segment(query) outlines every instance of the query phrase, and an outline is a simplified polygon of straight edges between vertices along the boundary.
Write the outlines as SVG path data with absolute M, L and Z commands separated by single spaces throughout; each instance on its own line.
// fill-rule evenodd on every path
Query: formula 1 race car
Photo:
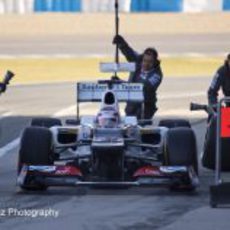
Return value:
M 51 186 L 76 186 L 109 187 L 152 186 L 165 186 L 172 189 L 194 190 L 199 185 L 195 134 L 187 123 L 183 125 L 183 120 L 178 122 L 185 127 L 175 127 L 176 121 L 162 120 L 157 128 L 152 125 L 140 125 L 135 116 L 121 116 L 119 108 L 119 102 L 143 102 L 143 85 L 138 83 L 130 83 L 110 80 L 101 82 L 81 82 L 77 84 L 77 119 L 69 121 L 67 125 L 62 125 L 60 119 L 50 118 L 36 118 L 32 120 L 32 125 L 24 130 L 19 151 L 18 174 L 18 185 L 25 190 L 44 190 Z M 100 110 L 93 116 L 79 116 L 79 106 L 80 102 L 100 102 Z

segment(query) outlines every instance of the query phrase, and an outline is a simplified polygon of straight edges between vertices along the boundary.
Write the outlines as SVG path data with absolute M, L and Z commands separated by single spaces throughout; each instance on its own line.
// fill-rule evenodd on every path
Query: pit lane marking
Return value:
M 203 111 L 199 111 L 191 112 L 188 107 L 188 109 L 179 109 L 165 110 L 161 110 L 159 109 L 156 114 L 156 116 L 170 116 L 185 117 L 198 118 L 196 117 L 202 118 L 207 117 L 207 114 Z
M 53 117 L 62 117 L 67 115 L 76 114 L 76 105 L 71 105 L 73 106 L 70 106 L 59 111 L 53 114 Z
M 169 100 L 173 99 L 184 98 L 186 97 L 187 98 L 197 97 L 206 96 L 207 94 L 207 93 L 203 91 L 199 91 L 197 92 L 189 92 L 183 93 L 167 94 L 160 95 L 157 97 L 161 100 L 166 100 L 171 99 Z
M 0 158 L 4 156 L 6 154 L 19 146 L 21 137 L 18 137 L 7 144 L 0 148 Z M 74 109 L 75 106 L 76 108 L 76 105 L 74 105 L 58 111 L 51 116 L 56 117 L 63 116 L 71 113 L 69 112 Z M 4 115 L 4 117 L 12 115 L 12 113 L 8 112 L 6 114 L 5 112 L 2 116 Z
M 2 157 L 9 152 L 14 149 L 19 145 L 20 141 L 20 137 L 17 138 L 7 144 L 1 148 L 0 149 L 0 158 Z
M 13 112 L 6 112 L 0 115 L 0 120 L 13 115 Z

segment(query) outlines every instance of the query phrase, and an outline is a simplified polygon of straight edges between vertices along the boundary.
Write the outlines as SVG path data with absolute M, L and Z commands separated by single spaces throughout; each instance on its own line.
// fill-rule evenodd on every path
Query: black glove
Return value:
M 8 85 L 11 80 L 14 76 L 14 73 L 8 70 L 5 75 L 3 82 L 4 84 Z
M 112 76 L 111 79 L 113 81 L 120 81 L 121 79 L 117 76 Z
M 1 93 L 5 92 L 6 88 L 6 84 L 2 83 L 0 83 L 0 93 Z
M 112 75 L 111 80 L 116 83 L 119 83 L 126 82 L 117 76 L 113 76 Z
M 120 35 L 116 35 L 113 39 L 113 44 L 118 45 L 122 45 L 126 44 L 126 42 L 124 38 Z

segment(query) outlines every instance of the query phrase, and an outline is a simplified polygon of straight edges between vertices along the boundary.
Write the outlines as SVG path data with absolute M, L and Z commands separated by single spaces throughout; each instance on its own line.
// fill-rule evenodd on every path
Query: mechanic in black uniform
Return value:
M 208 90 L 208 101 L 210 106 L 216 107 L 216 105 L 218 102 L 218 92 L 220 89 L 221 88 L 223 93 L 225 97 L 230 96 L 230 53 L 229 53 L 223 65 L 218 69 L 214 77 Z
M 116 35 L 113 40 L 113 44 L 116 44 L 121 51 L 129 62 L 136 62 L 136 71 L 130 74 L 129 82 L 142 83 L 144 84 L 144 119 L 151 119 L 157 110 L 156 104 L 157 100 L 156 92 L 162 80 L 163 75 L 158 57 L 158 51 L 154 48 L 147 48 L 143 54 L 139 54 L 130 47 L 129 45 L 121 35 Z M 142 118 L 142 104 L 140 103 L 128 102 L 125 111 L 127 116 L 135 116 L 139 119 Z

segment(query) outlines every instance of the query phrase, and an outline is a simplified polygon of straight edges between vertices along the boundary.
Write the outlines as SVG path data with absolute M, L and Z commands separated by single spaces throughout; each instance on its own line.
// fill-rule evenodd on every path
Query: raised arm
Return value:
M 125 57 L 126 57 L 127 61 L 132 62 L 136 62 L 138 59 L 140 55 L 134 50 L 132 49 L 126 41 L 121 35 L 116 35 L 118 36 L 115 36 L 113 40 L 113 44 L 118 45 L 119 50 L 120 50 Z

